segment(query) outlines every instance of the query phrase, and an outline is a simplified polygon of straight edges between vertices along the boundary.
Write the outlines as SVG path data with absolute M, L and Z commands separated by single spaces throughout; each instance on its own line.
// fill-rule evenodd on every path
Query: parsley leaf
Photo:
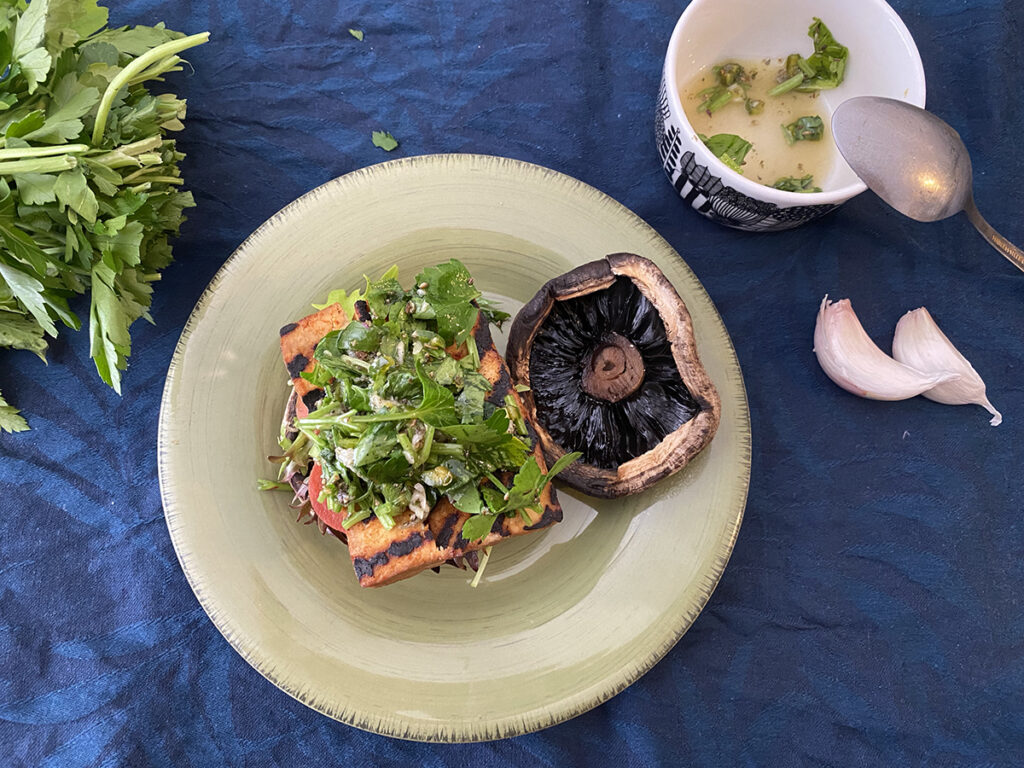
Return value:
M 419 273 L 416 278 L 417 285 L 424 286 L 425 301 L 433 308 L 437 323 L 438 331 L 448 344 L 461 344 L 470 336 L 479 314 L 479 308 L 473 303 L 483 295 L 474 285 L 474 281 L 469 272 L 462 263 L 452 258 L 449 262 L 428 268 Z
M 373 145 L 378 147 L 386 151 L 392 151 L 398 147 L 399 143 L 391 133 L 383 131 L 373 131 L 371 136 Z
M 531 455 L 525 462 L 515 476 L 504 507 L 500 511 L 520 509 L 533 503 L 544 479 L 544 475 L 540 468 L 535 456 Z
M 484 509 L 483 501 L 478 486 L 472 483 L 466 483 L 462 488 L 455 492 L 449 492 L 448 496 L 453 506 L 460 511 L 473 515 L 480 515 Z
M 25 431 L 30 428 L 23 417 L 19 415 L 19 410 L 8 404 L 1 394 L 0 397 L 0 429 L 8 433 Z
M 340 304 L 349 318 L 353 317 L 355 313 L 354 303 L 364 298 L 362 294 L 358 289 L 350 292 L 340 289 L 331 291 L 323 304 L 315 304 L 311 305 L 316 309 L 321 310 L 335 303 Z
M 741 137 L 733 134 L 718 134 L 708 137 L 702 134 L 698 134 L 702 142 L 708 147 L 710 151 L 726 165 L 737 172 L 742 173 L 741 165 L 745 163 L 745 157 L 752 147 L 752 144 Z
M 489 534 L 498 514 L 490 514 L 476 514 L 466 520 L 461 530 L 461 536 L 468 541 L 473 541 L 481 539 Z
M 39 357 L 45 361 L 45 354 L 47 347 L 43 329 L 36 321 L 8 312 L 0 312 L 0 346 L 32 351 Z
M 560 457 L 548 470 L 545 476 L 548 481 L 557 475 L 573 463 L 583 455 L 579 452 L 567 453 Z
M 463 389 L 456 400 L 456 409 L 461 423 L 471 423 L 483 419 L 486 397 L 490 391 L 491 386 L 487 378 L 475 371 L 465 373 Z
M 51 336 L 56 336 L 56 327 L 48 312 L 46 298 L 44 294 L 44 286 L 40 281 L 14 264 L 4 262 L 0 255 L 0 277 L 12 294 L 35 320 L 41 329 Z M 7 235 L 4 231 L 0 230 L 0 235 Z M 5 238 L 5 244 L 10 245 Z
M 45 48 L 41 47 L 45 33 L 46 19 L 49 8 L 49 0 L 33 0 L 24 11 L 16 23 L 12 46 L 12 58 L 17 62 L 26 81 L 28 94 L 32 94 L 49 73 L 52 62 L 52 58 Z

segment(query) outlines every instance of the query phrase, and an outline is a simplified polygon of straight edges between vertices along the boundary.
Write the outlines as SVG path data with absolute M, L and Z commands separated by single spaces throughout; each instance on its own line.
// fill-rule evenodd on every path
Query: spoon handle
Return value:
M 1007 240 L 994 230 L 982 216 L 978 210 L 972 196 L 967 202 L 964 209 L 970 221 L 988 242 L 1007 259 L 1022 271 L 1024 271 L 1024 251 Z

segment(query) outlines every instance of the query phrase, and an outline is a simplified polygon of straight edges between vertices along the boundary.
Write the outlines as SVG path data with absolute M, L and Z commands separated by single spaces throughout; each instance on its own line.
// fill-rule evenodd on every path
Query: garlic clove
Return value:
M 882 352 L 863 329 L 848 299 L 830 303 L 827 294 L 821 303 L 814 334 L 814 351 L 823 370 L 830 379 L 845 390 L 865 398 L 890 401 L 907 399 L 932 389 L 937 385 L 960 378 L 957 373 L 946 371 L 923 372 L 896 360 Z
M 896 360 L 925 372 L 952 371 L 959 373 L 958 379 L 939 384 L 922 394 L 927 398 L 940 403 L 954 405 L 977 404 L 982 406 L 992 415 L 991 426 L 998 426 L 1002 420 L 1001 414 L 994 408 L 987 398 L 985 384 L 971 364 L 956 348 L 937 325 L 927 309 L 923 307 L 906 313 L 899 321 L 896 327 L 893 343 L 893 355 Z

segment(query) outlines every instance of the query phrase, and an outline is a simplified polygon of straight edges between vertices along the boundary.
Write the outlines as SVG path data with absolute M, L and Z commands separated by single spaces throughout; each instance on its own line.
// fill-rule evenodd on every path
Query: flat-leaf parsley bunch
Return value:
M 169 237 L 177 235 L 183 210 L 194 205 L 191 193 L 183 192 L 178 163 L 183 156 L 166 133 L 182 129 L 186 102 L 172 94 L 151 94 L 145 84 L 182 69 L 179 53 L 208 40 L 208 32 L 187 37 L 162 26 L 107 29 L 108 11 L 91 0 L 0 0 L 0 347 L 29 350 L 45 359 L 47 336 L 56 337 L 59 324 L 78 330 L 82 322 L 67 306 L 70 296 L 90 292 L 90 352 L 101 378 L 120 394 L 120 376 L 131 350 L 130 327 L 140 317 L 148 318 L 153 283 L 172 258 Z M 0 430 L 23 431 L 29 425 L 0 395 Z

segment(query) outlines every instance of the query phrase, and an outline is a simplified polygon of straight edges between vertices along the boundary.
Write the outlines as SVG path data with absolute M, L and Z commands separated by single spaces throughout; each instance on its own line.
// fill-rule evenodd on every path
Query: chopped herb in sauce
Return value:
M 729 62 L 714 66 L 716 84 L 697 93 L 703 99 L 698 110 L 712 114 L 733 101 L 743 101 L 748 111 L 752 114 L 751 100 L 747 98 L 747 91 L 750 86 L 752 78 L 741 64 L 734 62 Z
M 803 116 L 791 123 L 782 127 L 787 143 L 791 145 L 798 141 L 820 141 L 824 134 L 824 124 L 820 116 L 814 115 L 812 116 Z
M 794 89 L 801 92 L 811 92 L 836 88 L 841 84 L 844 79 L 848 56 L 848 49 L 836 41 L 829 29 L 820 18 L 815 17 L 808 30 L 808 36 L 812 38 L 815 52 L 806 58 L 795 52 L 787 57 L 784 69 L 780 71 L 777 85 L 768 92 L 769 96 L 777 96 Z
M 822 192 L 821 188 L 813 185 L 813 175 L 809 174 L 799 178 L 790 176 L 778 179 L 772 186 L 776 189 L 784 191 L 803 193 L 813 193 Z
M 736 134 L 716 134 L 710 137 L 699 134 L 701 140 L 713 154 L 729 167 L 737 172 L 742 173 L 741 167 L 744 163 L 746 155 L 752 149 L 752 144 Z

